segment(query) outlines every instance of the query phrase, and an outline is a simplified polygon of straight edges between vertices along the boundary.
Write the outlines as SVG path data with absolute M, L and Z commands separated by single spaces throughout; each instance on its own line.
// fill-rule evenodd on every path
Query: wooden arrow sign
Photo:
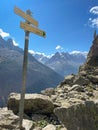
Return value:
M 46 37 L 46 35 L 45 31 L 39 29 L 34 27 L 29 24 L 25 22 L 24 24 L 24 22 L 20 22 L 20 27 L 27 31 L 31 32 L 43 37 Z
M 28 14 L 24 12 L 20 9 L 17 7 L 15 7 L 14 10 L 14 12 L 18 15 L 22 17 L 35 26 L 38 27 L 38 22 L 29 15 Z

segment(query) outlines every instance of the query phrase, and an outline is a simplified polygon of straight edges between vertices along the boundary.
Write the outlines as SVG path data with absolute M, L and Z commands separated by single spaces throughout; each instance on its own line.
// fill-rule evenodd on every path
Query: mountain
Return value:
M 23 119 L 23 124 L 21 128 L 25 129 L 27 128 L 33 130 L 37 129 L 46 130 L 98 130 L 98 50 L 98 36 L 97 34 L 94 38 L 93 43 L 87 56 L 87 60 L 85 62 L 80 68 L 77 74 L 73 74 L 66 76 L 62 82 L 55 88 L 48 88 L 44 90 L 41 93 L 43 94 L 25 94 L 25 100 L 24 111 L 25 119 Z M 18 115 L 19 111 L 19 98 L 20 94 L 18 93 L 11 93 L 8 100 L 7 108 L 0 108 L 0 129 L 3 130 L 19 130 L 19 123 L 20 119 Z
M 15 46 L 13 45 L 13 41 L 12 39 L 4 40 L 0 35 L 0 105 L 2 106 L 6 100 L 9 94 L 9 93 L 14 92 L 20 92 L 22 80 L 22 69 L 23 57 L 23 53 L 24 53 L 22 49 L 17 46 Z M 26 92 L 39 92 L 44 89 L 48 87 L 53 87 L 57 86 L 59 82 L 64 78 L 58 74 L 48 67 L 47 67 L 39 62 L 30 54 L 29 53 L 28 60 L 28 64 L 27 79 L 27 83 Z
M 50 56 L 47 57 L 47 56 L 40 53 L 32 53 L 35 58 L 42 63 L 46 65 L 58 73 L 63 76 L 68 75 L 72 73 L 74 73 L 74 74 L 78 72 L 79 66 L 83 64 L 85 62 L 87 54 L 87 52 L 84 52 L 74 51 L 70 53 L 64 52 L 56 52 L 54 55 Z
M 40 62 L 44 64 L 52 57 L 52 55 L 48 55 L 48 56 L 43 53 L 32 51 L 34 50 L 29 50 L 29 53 L 33 55 L 35 58 L 36 59 Z

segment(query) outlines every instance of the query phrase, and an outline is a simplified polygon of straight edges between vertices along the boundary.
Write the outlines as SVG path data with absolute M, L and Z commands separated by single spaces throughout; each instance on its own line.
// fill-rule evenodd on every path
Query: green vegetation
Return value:
M 45 120 L 42 120 L 38 121 L 34 123 L 34 127 L 37 127 L 35 126 L 43 128 L 47 125 L 48 125 L 48 122 Z

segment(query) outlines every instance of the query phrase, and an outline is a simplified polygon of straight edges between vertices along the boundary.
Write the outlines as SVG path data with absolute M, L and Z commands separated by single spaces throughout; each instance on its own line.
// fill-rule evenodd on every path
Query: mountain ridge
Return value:
M 30 53 L 40 62 L 44 64 L 52 69 L 58 73 L 63 76 L 68 75 L 72 73 L 76 74 L 77 73 L 80 66 L 86 61 L 87 53 L 87 52 L 74 51 L 70 52 L 56 52 L 56 53 L 49 56 L 45 55 L 45 54 L 32 51 L 29 51 L 29 53 Z
M 22 78 L 22 71 L 23 55 L 24 53 L 22 49 L 18 47 L 13 45 L 13 41 L 12 39 L 4 40 L 0 35 L 0 104 L 4 105 L 9 94 L 10 93 L 14 91 L 15 92 L 20 92 L 21 88 Z M 30 54 L 28 54 L 28 64 L 27 75 L 27 79 L 26 92 L 38 92 L 38 93 L 42 90 L 48 87 L 55 87 L 59 84 L 58 83 L 64 78 L 58 74 L 48 67 L 39 62 Z

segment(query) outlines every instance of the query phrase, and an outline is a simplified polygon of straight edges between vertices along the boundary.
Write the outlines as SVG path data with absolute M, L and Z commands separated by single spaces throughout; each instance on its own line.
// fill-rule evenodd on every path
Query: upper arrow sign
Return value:
M 38 27 L 38 22 L 29 15 L 27 14 L 17 7 L 15 7 L 14 10 L 15 13 L 19 15 L 25 19 L 29 22 L 33 24 L 34 26 Z

